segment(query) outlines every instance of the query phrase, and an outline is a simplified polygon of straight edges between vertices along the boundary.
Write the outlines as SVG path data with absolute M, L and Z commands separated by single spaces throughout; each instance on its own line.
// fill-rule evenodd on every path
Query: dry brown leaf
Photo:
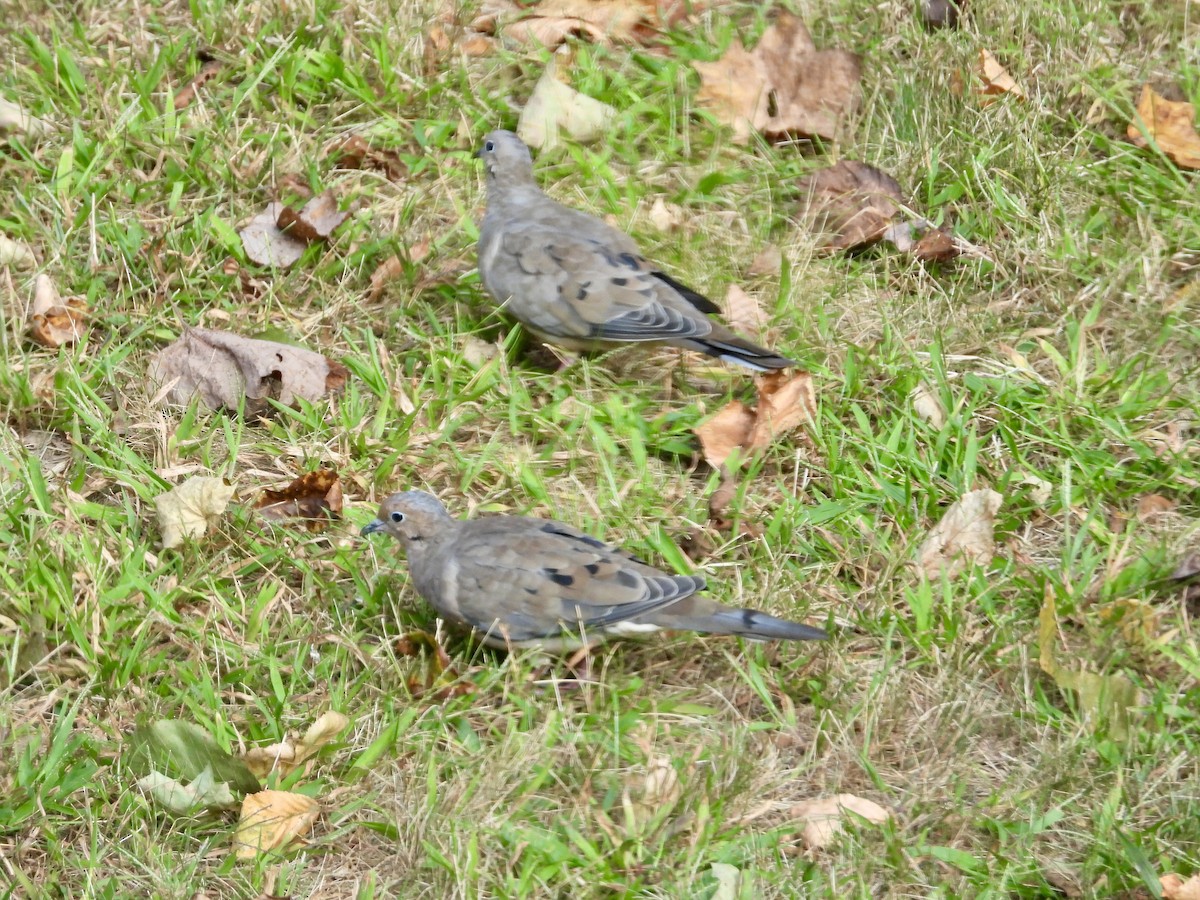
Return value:
M 399 256 L 393 255 L 379 264 L 370 277 L 370 288 L 368 292 L 368 298 L 373 301 L 378 300 L 386 288 L 387 284 L 401 277 L 404 273 L 404 265 Z
M 756 407 L 752 409 L 739 401 L 733 401 L 694 430 L 700 441 L 704 459 L 715 469 L 720 469 L 737 449 L 743 451 L 743 455 L 766 447 L 777 437 L 814 418 L 817 410 L 815 392 L 811 375 L 806 372 L 789 373 L 781 371 L 768 374 L 757 380 L 758 400 Z
M 277 224 L 289 237 L 297 238 L 306 243 L 325 241 L 352 213 L 353 209 L 340 210 L 337 199 L 332 190 L 327 190 L 310 199 L 300 211 L 285 205 L 278 215 Z
M 549 149 L 560 144 L 559 132 L 566 132 L 573 140 L 583 143 L 594 141 L 603 135 L 616 116 L 615 108 L 578 92 L 565 83 L 566 75 L 559 67 L 567 68 L 569 57 L 561 50 L 552 56 L 520 115 L 516 133 L 530 148 Z
M 735 451 L 743 450 L 754 427 L 756 418 L 754 410 L 739 401 L 733 401 L 698 426 L 694 430 L 700 441 L 703 457 L 713 469 L 720 469 Z
M 1162 152 L 1179 166 L 1193 169 L 1200 168 L 1200 137 L 1195 126 L 1195 109 L 1191 103 L 1170 101 L 1158 94 L 1147 84 L 1143 88 L 1137 107 L 1137 116 L 1128 124 L 1127 135 L 1137 147 L 1149 147 L 1152 140 Z
M 285 205 L 279 202 L 270 202 L 264 211 L 252 218 L 239 232 L 247 258 L 258 265 L 286 268 L 292 265 L 302 256 L 307 245 L 297 237 L 286 234 L 277 225 L 278 218 Z
M 1026 96 L 1014 79 L 992 54 L 987 49 L 981 49 L 977 66 L 977 74 L 983 82 L 983 86 L 977 89 L 978 94 L 990 96 L 1008 94 L 1022 100 Z
M 918 553 L 918 566 L 929 578 L 937 577 L 943 573 L 949 578 L 957 577 L 971 562 L 985 567 L 994 556 L 994 519 L 1002 504 L 1002 495 L 989 489 L 980 489 L 965 493 L 947 509 L 941 520 L 929 533 Z
M 926 382 L 921 382 L 911 391 L 910 398 L 916 415 L 936 429 L 940 429 L 945 425 L 946 417 L 946 411 L 939 397 Z
M 817 407 L 814 384 L 811 375 L 806 372 L 794 372 L 776 371 L 758 378 L 758 401 L 755 424 L 750 437 L 749 449 L 759 449 L 765 447 L 777 437 L 816 417 Z
M 31 269 L 36 263 L 36 259 L 31 249 L 22 241 L 12 239 L 0 232 L 0 267 L 11 267 L 17 270 Z
M 256 777 L 264 779 L 272 772 L 276 771 L 285 776 L 306 763 L 339 734 L 349 723 L 349 718 L 335 711 L 327 711 L 310 726 L 302 739 L 294 744 L 287 740 L 267 747 L 252 748 L 242 756 L 242 760 Z
M 245 795 L 234 841 L 236 858 L 246 860 L 273 850 L 282 849 L 308 833 L 319 816 L 320 810 L 317 801 L 304 795 L 283 791 L 268 790 Z
M 38 343 L 51 348 L 55 348 L 78 341 L 84 334 L 88 308 L 82 297 L 61 298 L 52 280 L 45 273 L 37 276 L 29 324 L 30 336 Z
M 308 200 L 303 209 L 297 210 L 279 202 L 271 202 L 263 212 L 253 218 L 239 231 L 247 258 L 258 265 L 287 268 L 298 260 L 309 243 L 325 240 L 353 211 L 353 206 L 343 211 L 338 209 L 338 201 L 330 189 Z
M 402 181 L 408 174 L 408 168 L 395 150 L 372 147 L 364 137 L 356 134 L 333 143 L 327 150 L 327 156 L 332 157 L 336 166 L 343 169 L 363 170 L 368 169 L 380 171 L 392 182 Z
M 189 83 L 179 90 L 174 97 L 173 106 L 176 111 L 181 110 L 192 102 L 198 89 L 218 75 L 222 68 L 221 62 L 205 54 L 201 54 L 202 65 L 196 74 Z
M 861 70 L 858 56 L 842 49 L 817 51 L 804 22 L 789 13 L 782 13 L 751 52 L 736 40 L 722 58 L 714 62 L 692 62 L 702 80 L 696 104 L 711 111 L 718 121 L 733 126 L 735 141 L 746 142 L 755 130 L 774 140 L 817 137 L 833 140 L 844 120 L 856 110 L 861 98 Z
M 730 328 L 734 331 L 754 337 L 760 337 L 768 326 L 769 320 L 756 299 L 750 296 L 739 285 L 730 285 L 724 301 L 724 317 Z
M 41 137 L 51 132 L 55 127 L 48 122 L 28 114 L 20 106 L 0 97 L 0 136 L 11 134 L 21 135 L 33 139 Z
M 925 231 L 912 246 L 910 253 L 917 259 L 926 262 L 943 262 L 956 258 L 961 255 L 962 251 L 959 245 L 948 231 L 943 228 L 931 228 Z
M 804 216 L 813 229 L 823 235 L 822 248 L 831 251 L 847 251 L 875 244 L 884 237 L 889 227 L 900 213 L 903 201 L 899 184 L 890 176 L 873 166 L 855 160 L 842 160 L 836 164 L 801 178 L 797 185 L 805 199 Z
M 234 488 L 221 478 L 211 477 L 192 477 L 171 490 L 155 496 L 154 501 L 164 548 L 169 549 L 179 546 L 189 537 L 199 537 L 218 524 L 234 492 Z
M 480 57 L 488 55 L 495 51 L 496 45 L 495 40 L 483 35 L 475 35 L 462 42 L 459 48 L 464 55 L 470 57 Z
M 595 42 L 651 43 L 662 29 L 678 22 L 687 14 L 688 6 L 676 0 L 542 0 L 533 4 L 517 0 L 486 0 L 471 25 L 473 31 L 528 45 L 538 45 L 553 49 L 570 38 L 580 38 Z
M 848 819 L 853 822 L 855 816 L 860 817 L 873 824 L 883 824 L 892 818 L 892 813 L 875 802 L 850 794 L 839 794 L 832 797 L 801 801 L 793 805 L 788 812 L 788 817 L 805 823 L 800 837 L 806 847 L 813 850 L 822 849 L 831 844 L 844 829 L 844 822 Z
M 1157 494 L 1148 494 L 1140 497 L 1137 502 L 1136 509 L 1136 516 L 1138 520 L 1143 522 L 1157 518 L 1163 514 L 1174 510 L 1176 505 L 1174 501 Z
M 1200 575 L 1200 552 L 1191 553 L 1182 558 L 1169 578 L 1176 581 L 1185 581 Z
M 285 405 L 292 405 L 298 398 L 312 402 L 341 389 L 350 375 L 344 366 L 310 350 L 276 342 L 252 339 L 231 333 L 200 328 L 187 328 L 178 340 L 157 353 L 151 362 L 149 376 L 173 403 L 187 403 L 197 392 L 205 405 L 212 409 L 227 407 L 236 409 L 244 396 L 247 414 L 256 414 L 269 408 L 268 399 L 275 399 Z
M 1200 900 L 1200 874 L 1194 874 L 1185 882 L 1182 877 L 1173 873 L 1159 877 L 1164 900 Z
M 648 215 L 650 223 L 660 232 L 669 233 L 677 230 L 682 224 L 684 220 L 684 210 L 678 204 L 668 203 L 660 196 L 655 198 Z
M 281 490 L 264 490 L 254 506 L 265 518 L 276 520 L 295 518 L 309 520 L 309 529 L 324 527 L 329 521 L 340 517 L 343 505 L 342 487 L 337 472 L 331 469 L 322 468 L 301 475 Z
M 757 254 L 749 265 L 746 273 L 748 278 L 755 278 L 779 275 L 782 269 L 782 254 L 778 246 L 770 244 Z

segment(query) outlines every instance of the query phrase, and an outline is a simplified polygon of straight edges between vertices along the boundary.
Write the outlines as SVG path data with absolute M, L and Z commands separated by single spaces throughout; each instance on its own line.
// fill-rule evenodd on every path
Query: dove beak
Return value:
M 381 531 L 386 527 L 385 522 L 377 518 L 371 521 L 361 529 L 360 534 L 362 536 L 366 536 Z

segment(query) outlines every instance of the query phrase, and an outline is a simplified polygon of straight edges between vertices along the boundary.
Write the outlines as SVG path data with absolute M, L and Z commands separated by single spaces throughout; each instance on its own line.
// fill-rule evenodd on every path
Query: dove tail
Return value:
M 705 621 L 694 625 L 695 630 L 716 634 L 733 634 L 760 640 L 782 639 L 787 640 L 828 640 L 829 634 L 822 629 L 797 622 L 782 619 L 759 611 L 748 609 L 727 609 L 714 614 Z
M 689 340 L 684 345 L 727 362 L 735 363 L 758 372 L 767 372 L 795 366 L 796 361 L 779 355 L 728 332 L 721 334 L 715 332 L 709 337 Z

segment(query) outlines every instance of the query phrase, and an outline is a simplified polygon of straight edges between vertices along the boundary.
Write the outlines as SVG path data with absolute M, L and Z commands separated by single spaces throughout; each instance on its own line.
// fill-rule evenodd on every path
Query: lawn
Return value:
M 742 460 L 724 508 L 709 516 L 723 474 L 705 462 L 694 430 L 732 401 L 756 402 L 751 373 L 669 348 L 612 351 L 563 365 L 492 306 L 475 273 L 475 241 L 486 192 L 474 149 L 489 130 L 513 127 L 550 54 L 518 44 L 485 47 L 428 1 L 8 3 L 0 33 L 0 94 L 50 126 L 0 140 L 0 232 L 34 257 L 0 266 L 0 541 L 0 883 L 11 897 L 1163 897 L 1160 876 L 1200 873 L 1200 588 L 1170 578 L 1200 547 L 1200 221 L 1196 174 L 1126 137 L 1143 83 L 1200 103 L 1196 6 L 1183 0 L 971 2 L 962 28 L 927 31 L 911 2 L 795 2 L 818 44 L 861 54 L 862 103 L 831 142 L 741 142 L 698 103 L 697 61 L 716 61 L 736 38 L 753 47 L 772 19 L 760 3 L 714 3 L 671 26 L 655 48 L 572 39 L 571 86 L 616 108 L 603 140 L 537 152 L 536 175 L 551 196 L 625 228 L 672 275 L 720 302 L 736 284 L 761 305 L 769 324 L 758 337 L 811 372 L 817 407 L 810 420 Z M 830 642 L 760 644 L 680 633 L 605 647 L 583 681 L 533 655 L 491 651 L 443 630 L 410 585 L 397 544 L 357 534 L 387 494 L 412 487 L 436 492 L 456 517 L 508 513 L 559 519 L 676 571 L 706 574 L 714 597 L 827 627 Z M 158 719 L 192 722 L 233 755 L 296 737 L 330 709 L 350 724 L 303 768 L 264 781 L 316 799 L 320 814 L 307 838 L 284 852 L 234 858 L 237 811 L 171 814 L 140 785 L 128 737 Z M 192 325 L 303 346 L 345 366 L 345 386 L 327 397 L 214 411 L 199 399 L 175 404 L 148 375 L 154 356 Z M 974 248 L 953 262 L 924 262 L 887 246 L 829 254 L 805 220 L 799 180 L 843 158 L 872 164 L 896 178 L 912 207 Z M 331 188 L 351 217 L 286 269 L 252 263 L 237 232 L 272 201 L 298 202 Z M 988 489 L 1000 496 L 991 557 L 932 576 L 916 564 L 929 533 L 963 494 Z M 237 494 L 204 533 L 165 548 L 155 498 L 197 475 L 227 479 Z M 338 473 L 345 507 L 326 527 L 257 512 L 259 493 L 322 467 Z M 38 275 L 89 310 L 81 339 L 50 348 L 31 341 L 28 320 Z M 841 793 L 872 801 L 891 814 L 881 825 L 848 815 L 841 835 L 815 847 L 797 804 Z M 976 67 L 986 48 L 1025 94 L 981 95 Z M 379 155 L 353 169 L 336 148 L 355 135 Z M 403 635 L 436 632 L 447 657 Z M 209 57 L 212 75 L 174 106 Z

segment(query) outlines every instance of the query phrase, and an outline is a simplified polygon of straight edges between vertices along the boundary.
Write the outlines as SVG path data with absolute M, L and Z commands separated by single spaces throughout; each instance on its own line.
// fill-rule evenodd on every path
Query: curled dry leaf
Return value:
M 277 224 L 278 218 L 285 205 L 279 202 L 270 202 L 264 211 L 254 217 L 239 232 L 247 258 L 258 265 L 286 268 L 292 265 L 302 256 L 307 244 L 298 238 L 284 233 Z
M 168 549 L 180 546 L 187 537 L 199 537 L 218 524 L 234 492 L 234 488 L 221 478 L 211 477 L 193 477 L 172 489 L 154 498 L 164 548 Z
M 525 143 L 534 148 L 551 148 L 558 145 L 560 131 L 565 132 L 576 141 L 585 143 L 599 139 L 616 116 L 616 110 L 607 104 L 582 94 L 567 85 L 565 72 L 559 70 L 561 60 L 565 71 L 569 57 L 561 50 L 552 56 L 519 117 L 517 133 Z
M 1139 497 L 1136 506 L 1136 518 L 1143 522 L 1151 521 L 1174 510 L 1176 506 L 1175 502 L 1159 494 L 1148 494 Z
M 755 278 L 779 275 L 782 269 L 782 254 L 778 246 L 770 244 L 757 254 L 752 261 L 746 273 L 748 277 Z
M 346 728 L 350 720 L 342 714 L 334 711 L 327 711 L 308 729 L 302 739 L 294 743 L 286 741 L 266 747 L 251 748 L 243 757 L 243 761 L 256 777 L 264 778 L 275 770 L 285 776 L 306 763 Z
M 922 218 L 900 220 L 905 213 L 900 186 L 892 177 L 873 166 L 853 160 L 845 160 L 804 177 L 797 183 L 804 200 L 803 214 L 810 227 L 822 235 L 821 249 L 830 252 L 858 250 L 886 240 L 899 250 L 925 262 L 944 261 L 961 255 L 963 243 L 959 242 L 947 231 Z
M 648 215 L 651 224 L 660 232 L 669 233 L 677 230 L 682 224 L 684 220 L 684 211 L 678 204 L 668 203 L 660 196 L 655 198 Z
M 823 849 L 833 842 L 843 830 L 846 820 L 853 821 L 855 816 L 874 824 L 883 824 L 892 818 L 892 813 L 875 802 L 850 794 L 839 794 L 832 797 L 807 800 L 795 804 L 788 810 L 788 818 L 805 823 L 800 838 L 808 849 Z
M 692 62 L 702 81 L 696 101 L 701 108 L 708 108 L 720 122 L 733 126 L 735 141 L 746 142 L 755 130 L 774 140 L 818 137 L 829 141 L 836 136 L 843 122 L 857 109 L 861 98 L 861 70 L 858 55 L 841 49 L 817 51 L 805 23 L 789 13 L 782 13 L 751 52 L 736 40 L 722 58 L 714 62 Z
M 903 203 L 900 186 L 892 177 L 873 166 L 855 160 L 842 160 L 836 164 L 806 176 L 797 183 L 805 202 L 804 214 L 812 229 L 823 235 L 823 248 L 832 251 L 847 251 L 875 244 L 884 237 L 886 231 L 899 214 Z
M 17 270 L 31 269 L 36 263 L 36 259 L 31 249 L 24 242 L 12 239 L 0 232 L 0 267 L 10 267 Z
M 80 297 L 61 298 L 52 280 L 44 273 L 36 278 L 34 296 L 29 323 L 30 336 L 38 343 L 51 348 L 73 343 L 83 337 L 88 309 L 84 300 Z
M 197 393 L 206 406 L 214 410 L 222 407 L 237 408 L 244 395 L 247 413 L 256 414 L 268 408 L 268 397 L 289 406 L 298 399 L 315 401 L 342 388 L 350 375 L 344 366 L 310 350 L 276 342 L 246 338 L 232 333 L 200 328 L 188 328 L 177 341 L 157 353 L 151 362 L 149 377 L 152 382 L 162 386 L 171 402 L 186 403 Z
M 399 256 L 393 255 L 379 264 L 370 277 L 370 287 L 368 291 L 368 298 L 373 301 L 378 300 L 381 296 L 389 283 L 398 279 L 404 274 L 404 264 Z
M 298 210 L 286 205 L 278 212 L 277 225 L 291 237 L 298 238 L 306 244 L 325 240 L 353 213 L 353 208 L 339 210 L 338 201 L 332 190 L 327 190 L 309 200 L 302 209 Z
M 0 97 L 0 136 L 11 134 L 27 137 L 31 139 L 39 138 L 51 132 L 55 127 L 48 122 L 28 114 L 19 105 Z
M 211 768 L 207 767 L 191 782 L 182 782 L 156 771 L 151 772 L 137 780 L 136 785 L 148 794 L 156 804 L 176 814 L 185 815 L 198 810 L 233 808 L 237 803 L 228 783 L 216 781 Z
M 1170 578 L 1175 581 L 1185 581 L 1200 576 L 1200 552 L 1188 554 L 1182 558 L 1173 571 Z
M 176 111 L 181 110 L 192 102 L 199 88 L 217 76 L 221 71 L 223 67 L 220 61 L 205 53 L 201 53 L 198 57 L 202 60 L 202 65 L 193 78 L 175 94 L 173 105 Z
M 917 564 L 927 576 L 934 578 L 943 573 L 949 578 L 957 577 L 971 562 L 985 567 L 993 557 L 995 548 L 994 533 L 994 520 L 1002 502 L 1002 495 L 989 489 L 981 489 L 965 493 L 947 509 L 939 523 L 932 529 L 919 550 Z
M 1025 95 L 1015 80 L 991 53 L 985 49 L 981 49 L 977 66 L 977 73 L 984 85 L 976 90 L 980 95 L 991 96 L 1008 94 L 1020 99 L 1024 99 Z
M 940 429 L 945 425 L 946 417 L 946 411 L 939 397 L 926 382 L 921 382 L 911 391 L 910 398 L 915 414 L 936 429 Z
M 276 520 L 295 518 L 309 520 L 310 528 L 316 529 L 327 525 L 330 520 L 340 518 L 343 506 L 342 488 L 337 472 L 331 469 L 323 468 L 303 474 L 281 490 L 264 490 L 254 506 L 265 518 Z
M 1200 168 L 1200 137 L 1195 126 L 1195 109 L 1191 103 L 1171 101 L 1158 94 L 1148 84 L 1143 86 L 1134 120 L 1129 123 L 1127 130 L 1128 138 L 1137 146 L 1145 148 L 1153 141 L 1163 153 L 1180 167 L 1195 169 Z
M 389 181 L 396 182 L 402 181 L 408 174 L 408 167 L 395 150 L 372 147 L 362 135 L 355 134 L 335 142 L 329 148 L 327 153 L 340 169 L 373 170 L 382 172 Z
M 715 469 L 720 469 L 736 450 L 749 453 L 766 447 L 777 437 L 814 418 L 817 410 L 815 392 L 811 375 L 806 372 L 791 373 L 779 371 L 757 379 L 758 403 L 753 409 L 738 401 L 733 401 L 695 429 L 706 461 Z
M 727 292 L 724 303 L 724 317 L 730 328 L 737 332 L 753 337 L 760 337 L 766 329 L 769 323 L 768 317 L 756 299 L 752 297 L 738 285 L 732 283 Z
M 1200 900 L 1200 874 L 1194 874 L 1185 881 L 1180 875 L 1173 873 L 1160 877 L 1160 884 L 1164 900 Z
M 310 199 L 300 211 L 279 202 L 271 202 L 263 212 L 253 218 L 239 232 L 247 258 L 259 265 L 285 268 L 295 263 L 310 243 L 326 240 L 353 212 L 353 208 L 339 211 L 337 199 L 330 189 Z
M 234 839 L 235 853 L 238 859 L 252 859 L 261 854 L 286 847 L 309 832 L 319 816 L 320 810 L 317 801 L 304 795 L 283 791 L 267 790 L 247 795 L 243 801 L 240 819 Z

